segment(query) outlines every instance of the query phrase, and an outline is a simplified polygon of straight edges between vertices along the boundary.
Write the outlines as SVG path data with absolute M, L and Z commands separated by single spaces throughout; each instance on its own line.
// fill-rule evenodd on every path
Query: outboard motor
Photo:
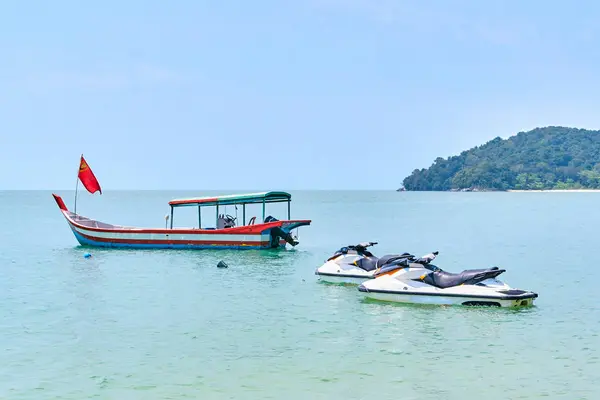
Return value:
M 264 221 L 266 223 L 277 221 L 279 220 L 275 218 L 274 217 L 270 215 L 266 217 Z
M 271 248 L 275 248 L 279 246 L 279 242 L 280 238 L 284 239 L 288 243 L 293 246 L 299 245 L 299 242 L 293 238 L 290 233 L 285 231 L 279 227 L 272 228 L 270 233 L 271 237 L 271 241 L 270 244 Z
M 280 238 L 284 239 L 288 243 L 293 246 L 299 245 L 299 242 L 293 238 L 291 234 L 285 231 L 279 227 L 272 228 L 270 233 L 271 237 L 270 246 L 271 248 L 275 248 L 279 247 Z M 265 223 L 280 221 L 278 219 L 270 215 L 263 219 Z

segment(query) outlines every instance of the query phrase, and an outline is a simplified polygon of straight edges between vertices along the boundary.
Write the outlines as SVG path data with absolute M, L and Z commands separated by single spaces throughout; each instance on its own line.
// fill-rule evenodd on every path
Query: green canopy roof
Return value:
M 268 192 L 264 192 L 243 194 L 237 194 L 214 197 L 205 197 L 170 200 L 169 205 L 173 207 L 190 206 L 209 206 L 235 204 L 247 204 L 281 202 L 286 202 L 291 200 L 291 196 L 289 193 L 278 191 L 272 191 Z

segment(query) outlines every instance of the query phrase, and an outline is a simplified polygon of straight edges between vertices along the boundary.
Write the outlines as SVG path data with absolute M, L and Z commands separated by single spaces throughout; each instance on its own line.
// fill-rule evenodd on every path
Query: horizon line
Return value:
M 357 189 L 347 188 L 334 188 L 330 189 L 318 188 L 283 189 L 189 189 L 191 188 L 185 189 L 180 188 L 178 189 L 102 189 L 103 193 L 108 191 L 112 192 L 123 191 L 234 191 L 252 193 L 252 192 L 275 191 L 275 190 L 280 191 L 397 191 L 397 189 L 383 188 L 362 189 L 358 188 Z M 45 191 L 50 192 L 67 191 L 74 192 L 76 189 L 6 189 L 0 188 L 0 192 L 19 191 Z M 84 189 L 80 189 L 77 191 L 84 193 L 88 192 Z

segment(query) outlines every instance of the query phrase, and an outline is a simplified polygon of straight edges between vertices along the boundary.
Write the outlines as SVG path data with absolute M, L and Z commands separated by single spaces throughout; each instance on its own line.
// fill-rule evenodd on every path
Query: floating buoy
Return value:
M 218 268 L 228 268 L 228 266 L 225 262 L 221 260 L 217 265 Z
M 85 253 L 84 256 L 84 258 L 89 258 L 93 256 L 89 253 Z

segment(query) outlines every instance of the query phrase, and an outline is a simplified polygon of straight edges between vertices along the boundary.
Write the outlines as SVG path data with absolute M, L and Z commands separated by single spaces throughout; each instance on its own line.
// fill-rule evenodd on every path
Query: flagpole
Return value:
M 81 164 L 81 158 L 80 160 L 80 166 L 78 167 L 78 171 L 76 183 L 75 197 L 74 208 L 74 214 L 77 215 L 76 211 L 77 207 L 77 197 L 79 178 L 79 171 Z M 80 156 L 83 157 L 83 154 Z
M 77 209 L 77 193 L 78 189 L 79 175 L 77 178 L 75 194 L 75 201 L 74 210 L 74 214 L 77 215 L 76 211 Z

